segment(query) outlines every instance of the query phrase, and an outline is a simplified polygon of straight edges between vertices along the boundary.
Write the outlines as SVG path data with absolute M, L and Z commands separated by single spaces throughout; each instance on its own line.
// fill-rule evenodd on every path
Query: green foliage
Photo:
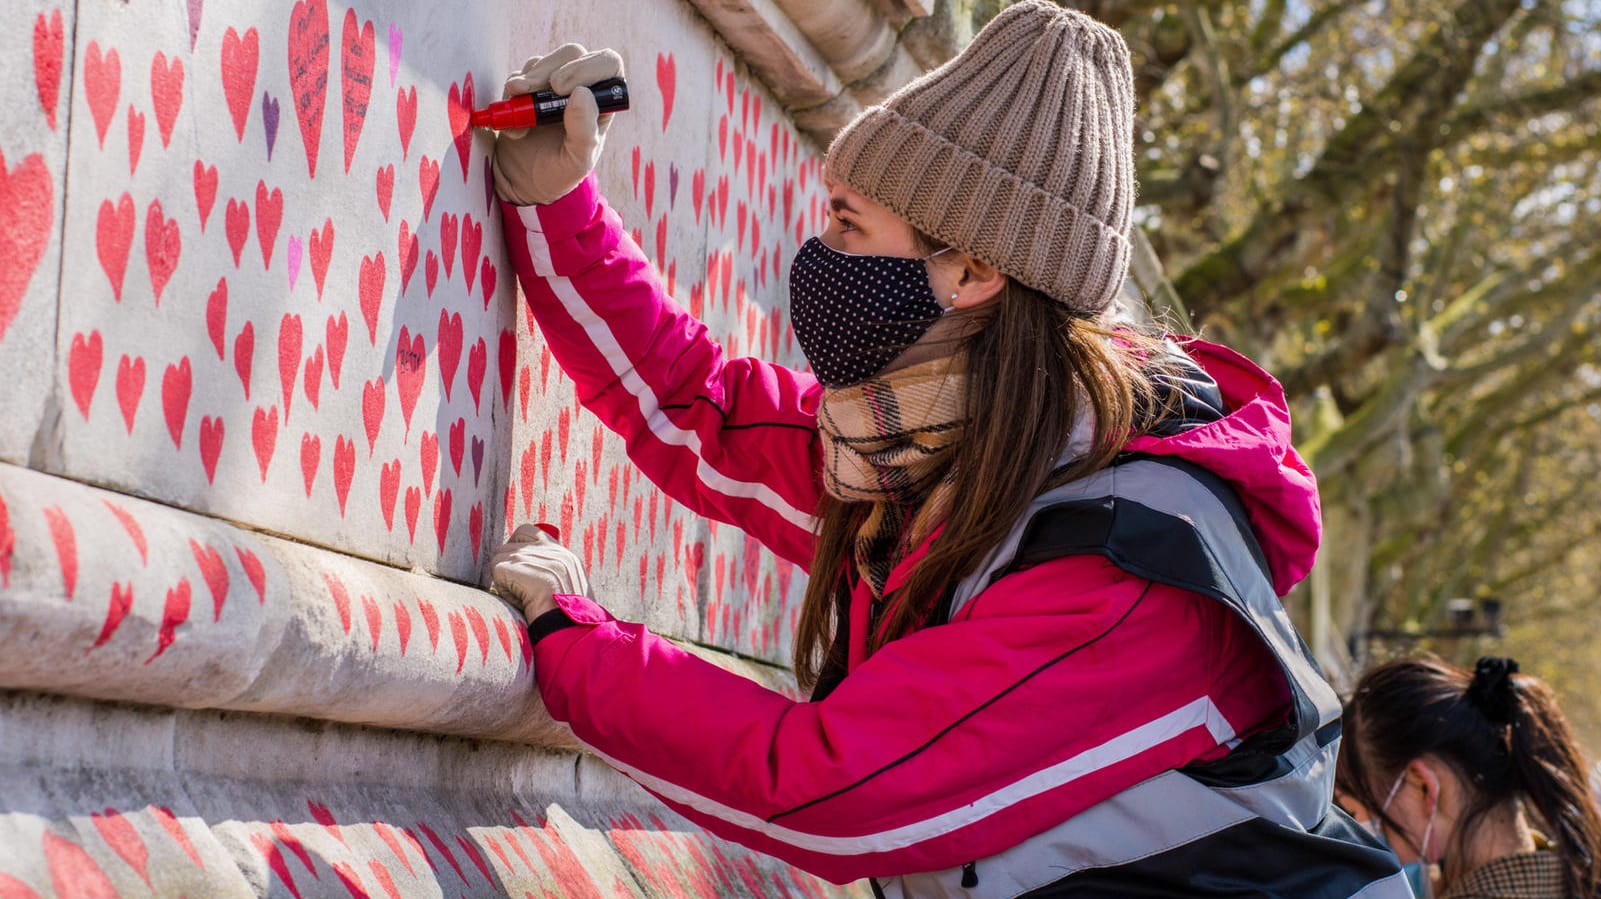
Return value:
M 1140 222 L 1200 332 L 1251 354 L 1281 378 L 1296 405 L 1298 441 L 1314 463 L 1335 528 L 1325 540 L 1325 557 L 1366 547 L 1366 565 L 1333 560 L 1356 575 L 1333 577 L 1334 620 L 1344 631 L 1441 627 L 1446 599 L 1493 596 L 1505 601 L 1511 632 L 1499 649 L 1515 649 L 1566 692 L 1601 698 L 1601 658 L 1590 621 L 1601 620 L 1601 350 L 1594 333 L 1601 320 L 1601 7 L 1593 0 L 1217 0 L 1183 3 L 1086 0 L 1075 5 L 1119 28 L 1133 53 L 1139 99 Z M 1600 698 L 1573 709 L 1595 747 L 1601 735 Z M 1465 660 L 1498 644 L 1477 638 L 1432 646 Z M 975 30 L 1004 3 L 961 6 Z

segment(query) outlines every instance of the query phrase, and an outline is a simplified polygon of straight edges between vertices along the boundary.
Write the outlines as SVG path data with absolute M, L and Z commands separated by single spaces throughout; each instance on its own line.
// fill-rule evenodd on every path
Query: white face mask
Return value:
M 1432 801 L 1424 833 L 1419 845 L 1419 860 L 1402 865 L 1402 872 L 1417 899 L 1429 899 L 1433 894 L 1433 886 L 1428 865 L 1433 861 L 1429 856 L 1429 846 L 1432 835 L 1432 828 L 1437 807 Z M 1404 781 L 1406 772 L 1404 768 L 1387 794 L 1379 809 L 1380 813 L 1360 823 L 1381 841 L 1389 845 L 1389 841 L 1383 830 L 1381 815 L 1385 813 Z

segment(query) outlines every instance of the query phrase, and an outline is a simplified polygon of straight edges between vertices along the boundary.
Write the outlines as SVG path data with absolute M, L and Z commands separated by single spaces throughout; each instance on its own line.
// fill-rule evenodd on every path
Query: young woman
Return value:
M 795 643 L 795 668 L 813 701 L 796 702 L 700 661 L 589 599 L 575 558 L 534 527 L 524 525 L 495 556 L 495 580 L 530 617 L 538 682 L 547 707 L 595 752 L 705 828 L 840 883 L 870 876 L 881 896 L 1407 896 L 1395 858 L 1330 804 L 1340 708 L 1276 600 L 1309 570 L 1320 532 L 1315 481 L 1292 448 L 1285 400 L 1277 383 L 1236 353 L 1193 340 L 1182 348 L 1114 327 L 1108 311 L 1126 273 L 1133 193 L 1132 74 L 1120 36 L 1083 15 L 1031 0 L 999 14 L 959 57 L 866 112 L 836 138 L 825 163 L 832 215 L 825 233 L 804 245 L 790 266 L 791 318 L 812 373 L 722 355 L 703 327 L 670 298 L 592 180 L 602 127 L 584 85 L 622 71 L 617 54 L 566 46 L 511 76 L 508 94 L 547 87 L 572 96 L 563 128 L 499 137 L 495 167 L 510 251 L 540 329 L 587 406 L 621 435 L 640 470 L 692 510 L 738 526 L 811 573 Z
M 1519 673 L 1515 660 L 1483 657 L 1471 672 L 1429 656 L 1389 662 L 1363 675 L 1347 707 L 1345 740 L 1340 753 L 1338 788 L 1394 847 L 1422 896 L 1433 890 L 1446 899 L 1550 899 L 1601 896 L 1601 817 L 1589 788 L 1583 756 L 1550 688 L 1537 678 Z

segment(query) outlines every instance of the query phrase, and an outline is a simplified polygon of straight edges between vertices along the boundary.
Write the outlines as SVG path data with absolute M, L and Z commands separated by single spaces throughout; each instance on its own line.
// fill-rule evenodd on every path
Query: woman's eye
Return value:
M 854 223 L 847 219 L 842 217 L 837 217 L 836 220 L 841 230 L 847 232 L 856 230 Z

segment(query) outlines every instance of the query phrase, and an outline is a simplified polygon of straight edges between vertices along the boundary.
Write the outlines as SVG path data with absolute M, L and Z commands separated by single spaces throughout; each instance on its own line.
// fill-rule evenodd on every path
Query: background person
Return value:
M 1338 773 L 1338 788 L 1377 826 L 1405 864 L 1432 867 L 1429 888 L 1447 899 L 1534 899 L 1601 896 L 1601 818 L 1589 787 L 1583 755 L 1551 690 L 1541 679 L 1521 673 L 1512 659 L 1485 657 L 1470 672 L 1433 657 L 1393 660 L 1366 673 L 1358 683 L 1348 705 Z
M 1407 896 L 1394 857 L 1330 804 L 1339 707 L 1276 600 L 1309 570 L 1320 530 L 1315 482 L 1293 449 L 1282 390 L 1237 353 L 1197 341 L 1179 347 L 1116 328 L 1107 311 L 1127 272 L 1134 188 L 1132 76 L 1126 47 L 1114 30 L 1045 2 L 1023 2 L 998 15 L 957 58 L 866 112 L 836 138 L 825 163 L 832 215 L 825 233 L 804 245 L 790 266 L 791 318 L 814 375 L 751 359 L 726 360 L 703 326 L 670 298 L 589 175 L 604 133 L 585 85 L 622 72 L 616 53 L 565 46 L 508 79 L 508 94 L 549 87 L 571 97 L 563 127 L 500 135 L 494 164 L 510 252 L 541 331 L 584 403 L 621 436 L 640 470 L 689 509 L 737 525 L 811 573 L 796 637 L 796 668 L 813 701 L 800 703 L 701 661 L 590 600 L 574 556 L 531 525 L 495 554 L 495 580 L 529 615 L 538 684 L 549 711 L 601 756 L 704 827 L 839 882 L 870 876 L 884 895 Z

